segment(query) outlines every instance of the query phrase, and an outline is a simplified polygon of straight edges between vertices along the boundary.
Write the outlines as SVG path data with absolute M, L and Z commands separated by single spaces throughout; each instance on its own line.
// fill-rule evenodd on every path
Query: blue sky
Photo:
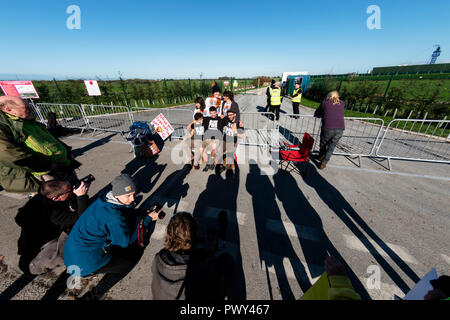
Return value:
M 31 78 L 93 78 L 97 76 L 102 79 L 117 78 L 119 69 L 125 78 L 198 78 L 201 72 L 204 78 L 213 78 L 221 76 L 248 77 L 260 75 L 279 75 L 284 71 L 307 71 L 312 74 L 359 72 L 366 72 L 376 66 L 426 63 L 436 44 L 440 44 L 443 52 L 438 59 L 438 63 L 450 62 L 450 0 L 408 0 L 357 0 L 333 1 L 325 0 L 267 1 L 263 0 L 191 1 L 166 0 L 162 1 L 135 0 L 123 1 L 48 0 L 24 1 L 3 1 L 0 18 L 3 45 L 0 54 L 0 79 L 9 80 Z M 69 5 L 78 5 L 81 10 L 81 30 L 69 30 L 66 26 L 67 15 L 66 10 Z M 369 5 L 379 5 L 381 12 L 381 30 L 369 30 L 365 24 L 369 16 L 365 11 Z

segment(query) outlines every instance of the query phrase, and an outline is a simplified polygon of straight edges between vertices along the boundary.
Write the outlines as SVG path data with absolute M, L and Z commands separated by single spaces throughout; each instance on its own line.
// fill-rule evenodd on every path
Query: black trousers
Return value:
M 300 103 L 298 102 L 292 102 L 293 109 L 293 113 L 295 114 L 299 114 L 299 107 Z
M 281 105 L 271 105 L 270 108 L 270 112 L 275 113 L 276 119 L 277 120 L 279 120 L 280 111 Z

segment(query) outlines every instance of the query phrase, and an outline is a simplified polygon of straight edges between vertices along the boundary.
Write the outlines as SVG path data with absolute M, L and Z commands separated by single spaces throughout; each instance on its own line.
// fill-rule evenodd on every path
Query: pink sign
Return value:
M 0 86 L 6 96 L 15 96 L 20 97 L 26 99 L 35 98 L 39 98 L 39 96 L 32 82 L 33 81 L 0 81 Z
M 161 112 L 151 123 L 154 127 L 156 131 L 161 137 L 164 140 L 168 138 L 174 131 L 173 127 L 170 124 Z

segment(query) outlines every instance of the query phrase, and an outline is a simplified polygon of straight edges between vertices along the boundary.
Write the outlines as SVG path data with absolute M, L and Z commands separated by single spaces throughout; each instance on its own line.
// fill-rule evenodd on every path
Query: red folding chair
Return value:
M 289 145 L 283 141 L 284 145 L 280 149 L 280 163 L 279 161 L 280 168 L 286 172 L 288 172 L 297 169 L 301 175 L 299 164 L 309 162 L 311 150 L 314 144 L 314 140 L 309 134 L 305 132 L 301 144 L 293 145 Z M 284 170 L 283 165 L 285 165 Z M 291 167 L 290 171 L 288 169 Z

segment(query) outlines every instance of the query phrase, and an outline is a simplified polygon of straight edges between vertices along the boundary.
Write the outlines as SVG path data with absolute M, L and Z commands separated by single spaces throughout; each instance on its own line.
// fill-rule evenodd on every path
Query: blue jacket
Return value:
M 71 231 L 64 247 L 64 261 L 67 268 L 72 265 L 78 266 L 81 270 L 80 276 L 86 276 L 98 270 L 109 262 L 112 257 L 110 250 L 111 245 L 124 247 L 125 248 L 137 240 L 137 236 L 138 226 L 140 218 L 122 211 L 127 208 L 133 208 L 133 205 L 127 206 L 122 204 L 109 192 L 98 199 L 89 206 L 81 217 L 77 221 Z M 152 220 L 148 215 L 144 220 L 144 226 L 147 227 Z

